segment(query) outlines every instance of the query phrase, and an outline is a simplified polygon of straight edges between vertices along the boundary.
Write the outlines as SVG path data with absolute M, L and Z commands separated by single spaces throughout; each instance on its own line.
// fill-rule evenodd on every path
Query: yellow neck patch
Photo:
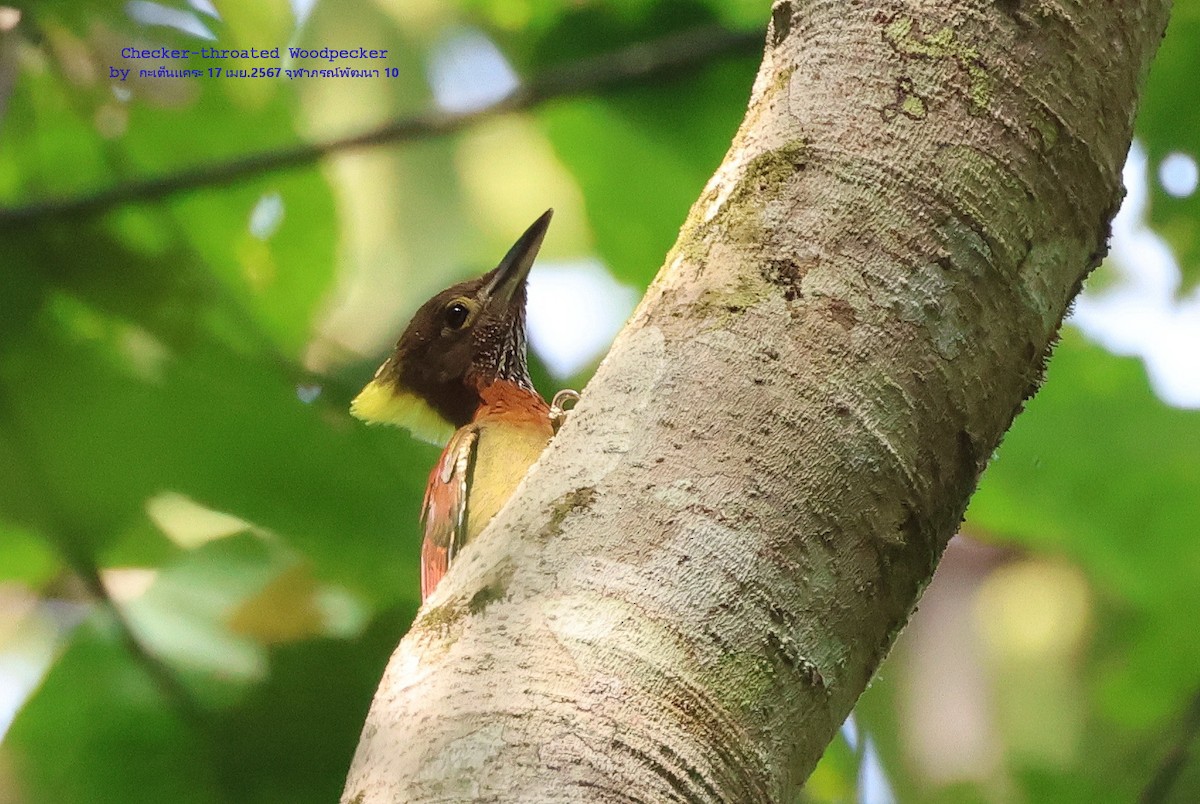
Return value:
M 408 429 L 415 437 L 436 445 L 445 445 L 455 428 L 421 398 L 407 391 L 397 390 L 376 380 L 371 380 L 351 403 L 350 413 L 365 422 L 396 425 Z

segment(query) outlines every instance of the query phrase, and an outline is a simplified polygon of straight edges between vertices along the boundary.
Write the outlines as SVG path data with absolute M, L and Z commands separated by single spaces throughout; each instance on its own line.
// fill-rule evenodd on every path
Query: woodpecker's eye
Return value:
M 447 327 L 453 330 L 458 330 L 464 327 L 470 315 L 470 309 L 462 302 L 454 302 L 447 307 L 445 313 L 445 323 Z

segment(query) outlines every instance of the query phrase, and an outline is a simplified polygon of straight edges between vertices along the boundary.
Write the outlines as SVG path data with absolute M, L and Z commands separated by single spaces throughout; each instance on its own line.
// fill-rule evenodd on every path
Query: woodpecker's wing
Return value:
M 468 490 L 475 463 L 479 432 L 477 427 L 469 425 L 456 431 L 430 474 L 422 508 L 421 520 L 424 531 L 422 551 L 422 601 L 429 596 L 445 574 L 466 538 Z

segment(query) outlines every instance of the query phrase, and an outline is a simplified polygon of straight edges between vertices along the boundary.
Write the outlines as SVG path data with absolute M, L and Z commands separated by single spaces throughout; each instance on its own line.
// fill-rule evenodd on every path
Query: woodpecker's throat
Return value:
M 480 277 L 450 287 L 429 300 L 416 312 L 392 353 L 352 404 L 351 413 L 369 422 L 390 423 L 406 427 L 418 437 L 441 444 L 456 429 L 472 421 L 483 402 L 480 392 L 496 383 L 505 383 L 536 396 L 527 368 L 525 327 L 526 279 L 548 227 L 552 211 L 547 211 L 522 235 L 495 269 Z

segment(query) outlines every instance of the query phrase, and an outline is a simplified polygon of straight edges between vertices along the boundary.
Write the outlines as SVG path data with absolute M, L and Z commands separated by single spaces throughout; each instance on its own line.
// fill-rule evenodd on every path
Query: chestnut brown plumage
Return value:
M 454 285 L 431 298 L 416 312 L 392 353 L 353 402 L 350 410 L 362 420 L 404 425 L 419 437 L 436 442 L 449 440 L 430 475 L 423 504 L 422 598 L 429 596 L 463 546 L 476 537 L 509 498 L 527 469 L 535 462 L 553 434 L 549 407 L 533 387 L 527 368 L 525 315 L 526 279 L 548 228 L 553 210 L 548 210 L 527 229 L 496 268 L 480 277 Z

